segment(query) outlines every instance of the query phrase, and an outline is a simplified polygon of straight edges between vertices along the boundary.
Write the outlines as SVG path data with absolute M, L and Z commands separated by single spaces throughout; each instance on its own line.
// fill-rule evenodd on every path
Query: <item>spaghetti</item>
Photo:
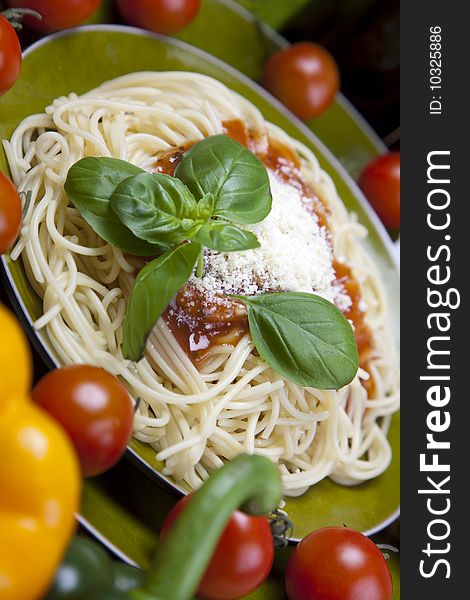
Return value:
M 344 485 L 353 485 L 383 473 L 392 458 L 387 436 L 392 413 L 398 409 L 399 395 L 395 347 L 387 322 L 387 300 L 375 265 L 359 241 L 367 232 L 345 209 L 332 182 L 310 150 L 267 121 L 253 104 L 213 79 L 199 74 L 177 72 L 153 73 L 127 74 L 79 97 L 73 94 L 56 100 L 44 113 L 27 117 L 4 144 L 13 179 L 19 190 L 31 192 L 20 237 L 10 257 L 22 259 L 29 281 L 43 302 L 43 315 L 34 323 L 37 331 L 44 328 L 61 363 L 94 363 L 119 376 L 135 399 L 140 398 L 135 417 L 134 437 L 151 445 L 164 465 L 164 473 L 194 489 L 225 461 L 243 452 L 264 454 L 279 465 L 287 495 L 299 495 L 326 476 Z M 283 178 L 316 205 L 313 210 L 320 225 L 328 225 L 328 239 L 335 251 L 337 282 L 351 297 L 343 312 L 353 321 L 361 355 L 361 368 L 352 383 L 337 391 L 302 388 L 282 378 L 257 356 L 246 328 L 230 340 L 225 337 L 194 356 L 181 342 L 169 315 L 159 319 L 149 339 L 144 359 L 135 364 L 123 359 L 121 352 L 122 326 L 138 260 L 103 242 L 66 198 L 63 188 L 69 168 L 84 156 L 108 156 L 126 160 L 145 169 L 167 172 L 187 146 L 213 134 L 226 133 L 238 139 L 242 142 L 261 157 L 272 174 L 276 169 L 269 147 L 277 148 L 276 158 L 296 166 L 296 178 Z M 210 266 L 210 255 L 205 256 L 205 266 Z

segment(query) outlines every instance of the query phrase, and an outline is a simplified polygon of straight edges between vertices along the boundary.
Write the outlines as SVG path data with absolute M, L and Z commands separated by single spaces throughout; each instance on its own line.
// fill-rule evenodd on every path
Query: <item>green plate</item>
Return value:
M 9 137 L 20 119 L 34 111 L 42 111 L 53 97 L 72 91 L 82 92 L 114 76 L 141 69 L 180 69 L 204 72 L 217 78 L 258 104 L 267 117 L 315 149 L 325 167 L 332 175 L 347 205 L 357 211 L 371 233 L 370 246 L 382 268 L 392 301 L 394 315 L 398 317 L 398 278 L 391 254 L 391 246 L 386 234 L 341 168 L 309 131 L 232 69 L 197 51 L 168 40 L 130 30 L 103 29 L 65 34 L 41 43 L 27 53 L 21 78 L 16 87 L 0 101 L 0 137 Z M 156 543 L 155 531 L 174 500 L 170 495 L 158 489 L 124 463 L 110 475 L 86 483 L 81 521 L 122 557 L 144 565 Z M 326 524 L 341 523 L 370 532 L 381 528 L 396 515 L 399 499 L 398 417 L 390 431 L 395 461 L 383 476 L 358 488 L 347 489 L 325 481 L 301 499 L 289 501 L 289 511 L 296 526 L 296 536 L 301 536 L 315 528 Z M 206 1 L 199 19 L 185 31 L 184 37 L 212 51 L 250 75 L 256 76 L 267 53 L 283 41 L 268 30 L 263 30 L 239 8 L 232 12 L 228 2 Z M 358 171 L 363 162 L 381 150 L 380 144 L 342 98 L 313 126 L 353 174 Z M 29 323 L 41 313 L 40 303 L 30 289 L 19 265 L 13 265 L 6 259 L 5 266 L 18 306 Z M 146 462 L 153 473 L 158 467 L 148 447 L 133 444 L 134 457 L 142 468 Z M 224 23 L 233 18 L 227 31 L 217 26 L 214 36 L 203 35 L 204 29 L 201 19 L 215 18 Z M 274 579 L 266 589 L 252 596 L 259 598 L 283 598 Z M 43 352 L 52 355 L 47 339 L 37 336 Z M 0 155 L 0 168 L 6 168 L 4 157 Z M 237 41 L 231 32 L 235 29 L 240 36 Z M 93 61 L 86 60 L 91 52 L 94 57 Z M 132 485 L 130 473 L 137 479 Z
M 114 468 L 106 474 L 87 481 L 84 491 L 80 520 L 82 525 L 118 557 L 127 562 L 144 568 L 148 567 L 151 556 L 158 544 L 157 534 L 165 516 L 174 504 L 174 498 L 164 491 L 159 489 L 146 477 L 136 469 L 127 461 L 123 460 Z M 276 550 L 275 564 L 269 578 L 260 588 L 248 596 L 246 600 L 287 600 L 284 590 L 283 580 L 286 563 L 294 547 Z M 392 554 L 388 563 L 393 576 L 393 600 L 400 600 L 400 577 L 399 560 L 397 554 Z M 391 539 L 389 531 L 385 538 L 382 533 L 373 537 L 375 543 L 396 543 L 397 531 Z
M 116 26 L 91 26 L 52 36 L 38 43 L 28 51 L 24 61 L 21 78 L 12 91 L 0 100 L 1 125 L 0 138 L 8 138 L 20 120 L 29 114 L 41 111 L 53 98 L 72 92 L 83 93 L 106 80 L 129 72 L 141 70 L 187 70 L 201 72 L 216 78 L 254 102 L 267 118 L 313 149 L 325 170 L 330 173 L 345 204 L 357 214 L 370 233 L 367 244 L 379 264 L 386 284 L 396 328 L 398 312 L 398 275 L 391 253 L 391 241 L 375 215 L 371 211 L 347 173 L 310 130 L 292 116 L 278 103 L 250 80 L 220 61 L 180 42 L 138 30 Z M 302 537 L 314 528 L 326 525 L 345 523 L 349 526 L 370 533 L 382 527 L 396 515 L 399 503 L 399 420 L 396 416 L 390 434 L 394 455 L 393 463 L 383 475 L 372 481 L 353 488 L 342 487 L 326 479 L 301 497 L 288 500 L 286 509 L 294 522 L 296 539 Z M 20 262 L 14 264 L 5 258 L 6 270 L 18 301 L 30 322 L 41 315 L 41 303 L 28 284 Z M 155 460 L 155 452 L 148 446 L 133 440 L 129 450 L 135 461 L 157 479 L 184 491 L 160 473 L 162 465 Z M 35 334 L 41 348 L 55 364 L 59 362 L 44 332 Z M 2 156 L 0 167 L 6 168 L 5 160 Z

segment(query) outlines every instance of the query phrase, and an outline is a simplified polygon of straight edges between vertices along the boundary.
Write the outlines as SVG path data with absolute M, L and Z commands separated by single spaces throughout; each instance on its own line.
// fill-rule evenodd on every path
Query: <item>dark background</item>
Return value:
M 310 40 L 321 44 L 328 48 L 339 64 L 342 80 L 341 91 L 370 123 L 388 146 L 397 149 L 399 144 L 400 106 L 400 6 L 399 0 L 311 0 L 299 14 L 287 23 L 281 32 L 291 41 Z

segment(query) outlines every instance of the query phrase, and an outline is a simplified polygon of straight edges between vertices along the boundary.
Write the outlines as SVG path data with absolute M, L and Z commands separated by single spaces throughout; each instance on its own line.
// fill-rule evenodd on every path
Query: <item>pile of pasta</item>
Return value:
M 344 207 L 329 176 L 320 167 L 312 151 L 264 119 L 255 106 L 214 79 L 199 74 L 179 72 L 134 73 L 108 82 L 83 95 L 58 98 L 44 113 L 27 117 L 4 144 L 14 183 L 29 196 L 20 238 L 10 258 L 22 260 L 30 283 L 43 302 L 43 314 L 34 324 L 37 330 L 45 329 L 59 364 L 86 363 L 97 364 L 120 377 L 137 403 L 134 436 L 155 448 L 157 459 L 164 462 L 164 473 L 193 490 L 227 459 L 242 453 L 261 453 L 279 465 L 286 494 L 299 495 L 326 476 L 344 485 L 353 485 L 381 474 L 391 462 L 391 450 L 386 434 L 399 402 L 397 356 L 388 321 L 387 300 L 378 270 L 361 241 L 368 233 Z M 69 168 L 84 156 L 111 156 L 151 170 L 157 158 L 180 146 L 223 132 L 223 121 L 239 119 L 251 130 L 278 140 L 299 157 L 304 181 L 319 188 L 332 213 L 330 227 L 335 254 L 350 267 L 360 284 L 368 325 L 373 335 L 373 347 L 366 371 L 361 368 L 352 383 L 337 391 L 303 388 L 282 378 L 255 353 L 249 334 L 233 346 L 215 346 L 202 364 L 196 368 L 161 318 L 150 335 L 144 359 L 136 364 L 123 359 L 120 347 L 127 300 L 136 270 L 132 259 L 99 238 L 68 200 L 63 187 Z M 373 377 L 371 398 L 362 382 Z

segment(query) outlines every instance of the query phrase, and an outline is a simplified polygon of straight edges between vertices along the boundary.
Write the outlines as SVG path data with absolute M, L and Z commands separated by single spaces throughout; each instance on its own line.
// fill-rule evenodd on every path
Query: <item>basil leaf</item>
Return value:
M 189 190 L 179 179 L 163 174 L 151 174 L 145 172 L 125 180 L 116 188 L 111 199 L 111 207 L 122 223 L 130 229 L 136 236 L 153 244 L 170 245 L 177 244 L 187 239 L 187 232 L 203 221 L 197 219 L 198 213 L 197 203 Z
M 65 185 L 65 190 L 68 196 L 81 215 L 100 237 L 108 243 L 128 253 L 144 256 L 154 255 L 160 250 L 135 236 L 120 221 L 110 206 L 111 197 L 118 185 L 127 178 L 143 172 L 143 170 L 125 161 L 106 157 L 88 157 L 80 160 L 71 167 L 68 173 Z
M 259 241 L 253 233 L 241 229 L 228 223 L 213 221 L 203 225 L 190 234 L 189 239 L 195 241 L 208 248 L 221 252 L 241 251 L 260 247 Z
M 162 314 L 170 301 L 190 277 L 192 273 L 201 248 L 198 244 L 190 243 L 173 248 L 149 263 L 139 272 L 131 291 L 124 323 L 122 347 L 123 357 L 137 362 L 142 357 L 145 347 L 146 340 L 156 321 Z
M 335 305 L 319 296 L 303 293 L 274 293 L 251 297 L 237 297 L 247 305 L 250 330 L 254 345 L 263 359 L 277 372 L 287 379 L 302 386 L 323 389 L 339 389 L 352 381 L 358 371 L 358 353 L 353 330 L 349 322 Z
M 211 136 L 197 143 L 184 155 L 175 172 L 175 176 L 182 180 L 197 199 L 201 199 L 210 192 L 215 198 L 214 214 L 239 224 L 255 223 L 263 220 L 270 213 L 272 201 L 268 175 L 265 167 L 258 157 L 237 142 L 224 135 Z

